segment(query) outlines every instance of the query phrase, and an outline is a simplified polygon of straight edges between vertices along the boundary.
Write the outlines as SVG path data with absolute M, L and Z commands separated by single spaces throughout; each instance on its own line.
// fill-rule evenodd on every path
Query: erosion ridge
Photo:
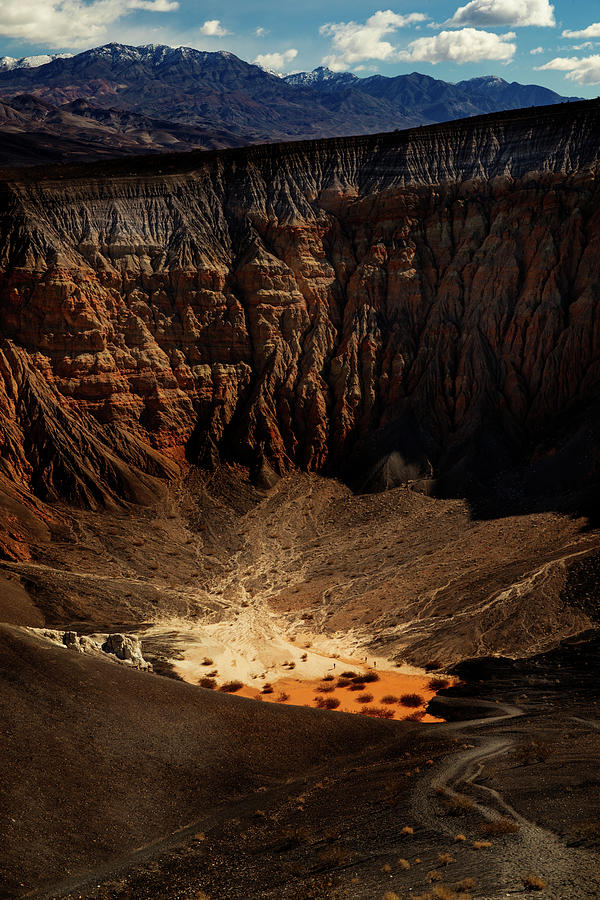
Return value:
M 542 491 L 560 475 L 566 490 L 595 473 L 594 453 L 583 471 L 573 472 L 572 455 L 589 454 L 595 418 L 576 419 L 597 394 L 596 263 L 600 233 L 596 176 L 600 103 L 594 101 L 485 117 L 405 133 L 104 164 L 7 177 L 1 186 L 0 293 L 0 390 L 4 437 L 1 472 L 11 482 L 48 500 L 60 497 L 90 505 L 127 499 L 142 502 L 187 459 L 210 466 L 223 457 L 284 472 L 294 466 L 342 474 L 359 488 L 387 486 L 410 478 L 436 476 L 446 493 L 461 493 L 523 459 L 535 464 L 529 478 Z M 186 171 L 160 173 L 183 163 Z

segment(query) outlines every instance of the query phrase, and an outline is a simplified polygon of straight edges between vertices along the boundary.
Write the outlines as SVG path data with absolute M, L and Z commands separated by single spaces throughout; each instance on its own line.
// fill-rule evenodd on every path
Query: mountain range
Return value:
M 0 165 L 21 165 L 169 150 L 182 150 L 382 132 L 522 107 L 554 104 L 577 98 L 565 98 L 543 87 L 507 82 L 492 75 L 451 84 L 418 73 L 389 77 L 360 78 L 350 73 L 334 73 L 325 68 L 280 77 L 224 51 L 210 52 L 156 45 L 137 47 L 112 43 L 69 57 L 0 58 L 0 132 L 3 136 Z

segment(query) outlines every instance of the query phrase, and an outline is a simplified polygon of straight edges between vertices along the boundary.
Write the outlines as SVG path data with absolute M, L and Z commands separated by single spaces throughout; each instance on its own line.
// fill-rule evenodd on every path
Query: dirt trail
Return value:
M 488 823 L 508 818 L 519 825 L 519 831 L 506 839 L 491 836 L 492 846 L 479 851 L 474 863 L 474 873 L 482 867 L 495 872 L 496 890 L 485 894 L 485 900 L 499 900 L 515 893 L 515 882 L 527 874 L 541 875 L 549 885 L 540 896 L 547 900 L 575 900 L 600 897 L 600 862 L 596 853 L 584 849 L 565 846 L 555 834 L 522 816 L 499 792 L 479 782 L 487 764 L 496 757 L 510 753 L 517 745 L 517 736 L 504 729 L 498 734 L 482 736 L 473 729 L 495 727 L 500 723 L 525 714 L 522 710 L 510 704 L 478 701 L 478 705 L 501 710 L 501 715 L 445 725 L 444 733 L 452 732 L 477 745 L 466 743 L 461 751 L 446 757 L 416 784 L 411 798 L 413 815 L 426 828 L 453 839 L 458 832 L 467 830 L 461 820 L 440 813 L 440 795 L 455 799 L 467 796 L 473 802 L 473 811 L 479 813 Z

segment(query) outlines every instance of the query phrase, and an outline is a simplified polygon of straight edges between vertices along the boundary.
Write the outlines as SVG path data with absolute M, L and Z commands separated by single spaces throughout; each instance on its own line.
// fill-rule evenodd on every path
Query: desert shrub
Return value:
M 459 882 L 455 885 L 455 889 L 457 893 L 464 893 L 471 890 L 475 889 L 475 883 L 474 879 L 470 877 L 466 877 Z
M 398 698 L 396 696 L 392 695 L 384 695 L 386 696 L 382 697 L 381 702 L 385 704 L 395 704 L 398 702 Z
M 201 664 L 203 666 L 212 666 L 214 663 L 213 659 L 206 657 L 205 656 Z
M 432 896 L 432 900 L 457 900 L 457 894 L 450 888 L 444 885 L 437 885 L 433 887 Z
M 307 660 L 308 656 L 308 654 L 307 653 L 303 653 L 300 658 L 303 662 Z
M 481 834 L 490 835 L 495 835 L 515 833 L 520 830 L 520 825 L 515 821 L 508 819 L 501 819 L 496 821 L 483 824 L 479 829 Z
M 324 682 L 330 682 L 334 680 L 334 676 L 331 674 L 325 674 L 327 675 L 323 676 L 321 680 Z
M 442 879 L 442 873 L 438 870 L 432 870 L 427 873 L 427 879 L 432 882 L 441 881 Z
M 272 694 L 274 691 L 272 685 L 269 683 L 265 683 L 261 691 L 262 694 Z
M 318 855 L 319 861 L 324 868 L 335 868 L 346 864 L 352 856 L 352 854 L 349 850 L 339 847 L 334 846 L 323 849 Z
M 424 698 L 420 695 L 416 693 L 409 693 L 401 696 L 399 701 L 401 705 L 406 707 L 413 708 L 419 707 L 424 705 Z
M 359 695 L 356 699 L 356 701 L 365 704 L 372 702 L 374 698 L 372 694 L 367 692 Z
M 481 840 L 479 841 L 474 841 L 473 844 L 474 849 L 478 850 L 480 849 L 484 849 L 488 848 L 492 846 L 492 842 L 485 840 Z
M 242 682 L 235 680 L 227 682 L 220 686 L 219 689 L 221 692 L 234 693 L 240 690 L 244 686 Z
M 351 683 L 352 682 L 348 679 L 342 677 L 338 679 L 337 683 L 337 687 L 340 688 L 348 687 Z
M 448 865 L 455 861 L 451 854 L 447 852 L 438 854 L 438 860 L 441 865 Z
M 349 685 L 348 690 L 351 691 L 360 691 L 364 690 L 364 683 L 360 682 L 356 683 L 354 682 Z
M 410 826 L 404 826 L 401 830 L 401 834 L 406 835 L 413 835 L 414 833 L 414 828 Z
M 394 716 L 394 711 L 385 707 L 363 705 L 360 710 L 360 714 L 373 717 L 385 719 L 392 719 Z
M 286 702 L 290 699 L 290 695 L 287 693 L 282 691 L 276 698 L 276 702 L 282 703 Z
M 374 683 L 380 680 L 380 677 L 378 673 L 370 671 L 361 676 L 364 683 Z
M 437 676 L 430 679 L 428 686 L 430 690 L 435 691 L 443 690 L 449 686 L 450 682 L 449 680 L 443 677 L 437 677 Z
M 314 701 L 317 708 L 333 710 L 338 708 L 340 704 L 340 700 L 336 698 L 332 697 L 315 697 Z
M 546 881 L 539 876 L 529 874 L 523 877 L 522 880 L 524 886 L 527 891 L 540 891 L 545 889 L 547 885 Z
M 442 795 L 441 801 L 446 815 L 455 816 L 462 816 L 474 810 L 475 806 L 473 800 L 465 795 L 459 794 L 455 795 Z
M 345 671 L 341 673 L 340 672 L 340 677 L 343 678 L 352 679 L 356 677 L 357 673 L 353 671 Z
M 544 762 L 552 755 L 553 750 L 549 745 L 532 740 L 521 745 L 515 752 L 515 756 L 518 763 L 523 766 L 532 765 L 536 763 Z
M 398 861 L 398 866 L 404 870 L 408 870 L 411 866 L 409 861 L 401 857 Z
M 405 717 L 406 720 L 415 721 L 420 721 L 424 718 L 425 714 L 425 710 L 418 710 L 411 713 Z
M 216 681 L 212 678 L 208 677 L 204 677 L 198 680 L 198 684 L 202 687 L 206 689 L 213 690 L 216 688 Z
M 382 866 L 382 871 L 385 873 L 390 873 L 392 870 L 391 864 L 387 863 Z
M 293 661 L 292 661 L 287 664 L 287 666 L 288 670 L 292 670 L 295 669 L 296 665 L 297 664 Z
M 333 692 L 336 688 L 332 685 L 328 684 L 323 684 L 316 687 L 316 691 L 320 693 L 329 693 Z

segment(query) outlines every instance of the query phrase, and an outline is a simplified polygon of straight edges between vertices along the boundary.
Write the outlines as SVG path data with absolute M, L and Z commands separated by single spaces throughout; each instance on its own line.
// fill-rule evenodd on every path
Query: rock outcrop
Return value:
M 104 635 L 97 634 L 91 635 L 80 634 L 74 631 L 62 631 L 51 629 L 44 629 L 30 628 L 31 632 L 75 652 L 96 655 L 106 655 L 114 661 L 128 665 L 141 670 L 152 671 L 152 664 L 143 657 L 140 640 L 134 635 L 126 635 L 119 633 Z
M 394 134 L 125 161 L 10 175 L 0 186 L 0 414 L 2 422 L 0 476 L 43 499 L 64 498 L 88 505 L 146 500 L 190 461 L 209 466 L 224 458 L 280 472 L 296 467 L 341 474 L 359 488 L 385 486 L 410 477 L 461 494 L 525 462 L 531 489 L 565 491 L 596 476 L 600 339 L 600 189 L 598 185 L 600 102 L 594 101 L 491 116 Z

